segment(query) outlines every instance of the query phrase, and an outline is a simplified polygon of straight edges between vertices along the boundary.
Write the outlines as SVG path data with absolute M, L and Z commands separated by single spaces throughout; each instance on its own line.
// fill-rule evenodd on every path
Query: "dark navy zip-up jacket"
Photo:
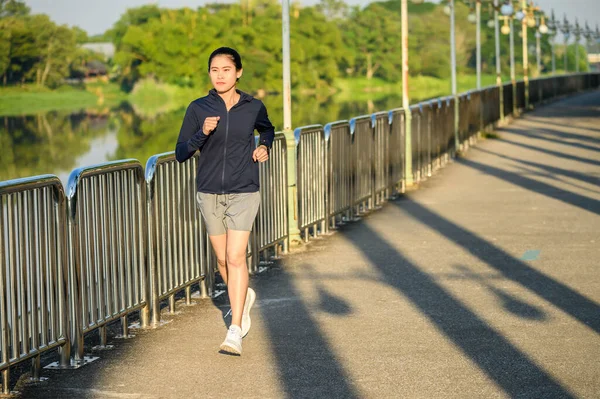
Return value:
M 182 125 L 176 147 L 176 160 L 181 163 L 192 157 L 198 149 L 201 153 L 199 159 L 196 182 L 198 192 L 218 194 L 255 192 L 259 190 L 259 174 L 258 163 L 253 161 L 252 156 L 255 146 L 254 129 L 260 133 L 259 145 L 264 145 L 270 149 L 274 138 L 274 128 L 268 117 L 266 108 L 262 102 L 248 94 L 238 90 L 240 97 L 238 102 L 228 112 L 224 101 L 213 88 L 206 96 L 195 100 L 188 107 Z M 205 118 L 220 116 L 216 129 L 208 135 L 203 134 L 202 128 Z

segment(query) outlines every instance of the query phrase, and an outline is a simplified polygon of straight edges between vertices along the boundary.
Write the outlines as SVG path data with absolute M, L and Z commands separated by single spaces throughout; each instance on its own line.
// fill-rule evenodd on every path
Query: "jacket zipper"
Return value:
M 229 127 L 229 110 L 227 110 L 226 131 L 225 141 L 224 146 L 223 165 L 222 174 L 222 194 L 225 194 L 225 185 L 224 187 L 225 181 L 225 170 L 226 164 L 227 146 Z

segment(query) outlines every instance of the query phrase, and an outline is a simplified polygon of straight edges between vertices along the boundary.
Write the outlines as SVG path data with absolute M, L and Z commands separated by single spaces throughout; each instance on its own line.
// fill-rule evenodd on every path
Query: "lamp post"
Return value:
M 401 31 L 402 53 L 402 101 L 405 117 L 405 186 L 412 186 L 413 182 L 412 163 L 412 139 L 411 135 L 412 119 L 410 108 L 408 81 L 409 74 L 408 65 L 408 9 L 407 0 L 401 0 Z
M 581 38 L 582 32 L 582 30 L 578 22 L 578 19 L 576 19 L 574 29 L 573 28 L 573 33 L 575 37 L 575 67 L 576 73 L 580 73 L 579 62 L 579 42 Z
M 409 73 L 408 58 L 409 54 L 408 41 L 408 0 L 401 0 L 401 24 L 402 78 L 402 108 L 404 109 L 405 121 L 405 185 L 409 186 L 413 185 L 412 161 L 412 136 L 411 132 L 412 126 L 412 117 L 410 107 L 408 79 L 409 81 Z M 411 0 L 415 4 L 421 4 L 425 0 Z
M 571 26 L 569 23 L 565 13 L 564 17 L 563 22 L 562 24 L 558 23 L 557 28 L 563 33 L 564 39 L 564 47 L 565 45 L 564 54 L 564 69 L 566 74 L 568 70 L 568 41 L 570 36 Z
M 494 15 L 494 19 L 489 21 L 487 25 L 491 27 L 489 22 L 493 22 L 493 26 L 495 30 L 495 47 L 496 69 L 496 83 L 498 87 L 499 92 L 500 114 L 500 121 L 503 122 L 504 120 L 504 109 L 503 92 L 501 72 L 500 47 L 500 37 L 499 18 L 499 14 L 500 8 L 498 4 L 499 0 L 494 0 L 493 3 Z
M 475 0 L 475 15 L 471 12 L 468 17 L 469 22 L 476 24 L 476 86 L 479 91 L 481 88 L 481 37 L 481 0 Z M 470 8 L 473 12 L 473 3 L 471 1 Z
M 590 42 L 594 37 L 594 33 L 589 26 L 587 21 L 586 20 L 585 27 L 583 33 L 586 40 L 586 59 L 587 71 L 589 72 L 591 71 L 589 58 L 590 48 Z
M 541 45 L 540 40 L 543 35 L 548 34 L 549 30 L 548 25 L 547 27 L 545 20 L 545 16 L 541 15 L 539 25 L 537 22 L 538 20 L 536 16 L 536 23 L 538 27 L 535 34 L 536 40 L 536 61 L 538 76 L 541 76 L 541 69 L 542 71 L 541 60 L 542 56 L 541 51 Z
M 552 10 L 551 17 L 551 18 L 548 22 L 549 33 L 551 37 L 551 44 L 552 66 L 552 74 L 554 75 L 556 74 L 556 70 L 555 47 L 555 39 L 557 32 L 557 25 L 558 23 L 555 17 L 554 10 Z
M 536 27 L 536 22 L 534 12 L 540 10 L 538 7 L 534 6 L 531 0 L 522 0 L 522 9 L 516 13 L 515 17 L 521 22 L 522 28 L 523 65 L 523 70 L 525 90 L 525 109 L 529 109 L 529 76 L 528 47 L 528 34 L 527 29 Z
M 510 45 L 510 50 L 509 54 L 510 58 L 510 72 L 512 88 L 512 95 L 513 115 L 516 115 L 517 108 L 516 107 L 516 100 L 517 96 L 516 91 L 516 76 L 514 56 L 514 27 L 513 23 L 514 13 L 514 8 L 510 0 L 505 0 L 504 4 L 501 6 L 500 10 L 504 23 L 500 31 L 505 35 L 509 35 Z
M 452 95 L 454 99 L 454 107 L 455 111 L 454 124 L 455 150 L 457 153 L 460 149 L 460 144 L 458 135 L 459 125 L 459 108 L 457 90 L 456 62 L 455 17 L 455 4 L 454 0 L 449 0 L 447 5 L 443 8 L 445 13 L 449 14 L 450 20 L 450 36 L 451 58 L 451 83 Z
M 290 32 L 290 15 L 289 0 L 282 0 L 282 38 L 283 98 L 283 113 L 284 119 L 283 132 L 286 139 L 287 160 L 288 210 L 288 231 L 289 243 L 293 245 L 302 242 L 298 225 L 297 205 L 296 172 L 297 163 L 294 133 L 292 129 L 291 94 Z
M 451 58 L 451 70 L 452 90 L 452 94 L 455 100 L 454 105 L 455 112 L 454 125 L 455 147 L 455 151 L 458 152 L 460 148 L 460 144 L 458 135 L 459 125 L 459 101 L 457 93 L 456 58 L 456 49 L 455 26 L 455 7 L 454 0 L 450 0 L 449 4 L 450 8 L 450 24 Z

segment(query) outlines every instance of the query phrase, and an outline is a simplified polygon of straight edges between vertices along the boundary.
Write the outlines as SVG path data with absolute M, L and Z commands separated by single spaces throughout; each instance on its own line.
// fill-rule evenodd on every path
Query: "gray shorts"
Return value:
M 228 194 L 214 194 L 197 192 L 196 199 L 198 208 L 202 214 L 209 236 L 221 235 L 226 234 L 227 230 L 251 231 L 257 214 L 260 203 L 260 192 Z

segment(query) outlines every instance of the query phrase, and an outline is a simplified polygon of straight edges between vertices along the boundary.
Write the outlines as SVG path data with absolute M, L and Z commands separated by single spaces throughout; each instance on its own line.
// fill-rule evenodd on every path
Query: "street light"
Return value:
M 540 18 L 541 21 L 537 30 L 535 34 L 536 40 L 536 62 L 538 74 L 539 77 L 541 74 L 541 47 L 540 40 L 543 35 L 548 34 L 549 29 L 545 22 L 545 17 L 542 15 Z M 536 18 L 536 24 L 537 22 L 537 16 Z
M 408 0 L 401 0 L 401 24 L 402 78 L 402 106 L 404 110 L 405 120 L 405 185 L 410 187 L 413 183 L 412 162 L 412 136 L 411 132 L 412 124 L 412 117 L 410 109 L 409 91 L 408 82 L 409 76 L 408 57 L 409 53 L 408 44 Z M 412 4 L 421 4 L 425 0 L 412 0 Z
M 470 2 L 470 9 L 471 11 L 468 16 L 468 21 L 476 24 L 476 84 L 477 90 L 481 90 L 481 0 L 475 0 L 475 11 L 473 14 L 473 1 Z
M 501 9 L 498 4 L 500 0 L 493 0 L 493 4 L 492 7 L 494 11 L 494 18 L 488 21 L 488 27 L 495 29 L 495 44 L 496 66 L 496 83 L 498 87 L 499 93 L 500 117 L 500 121 L 503 122 L 504 120 L 504 99 L 503 101 L 504 92 L 502 84 L 501 70 L 500 51 L 500 38 L 499 17 L 498 13 Z
M 556 73 L 555 46 L 555 39 L 557 32 L 558 22 L 555 17 L 554 10 L 553 11 L 552 9 L 551 18 L 548 22 L 549 33 L 552 39 L 551 40 L 552 67 L 552 72 L 554 76 Z
M 531 0 L 522 0 L 522 10 L 518 11 L 515 16 L 522 24 L 522 31 L 523 63 L 523 70 L 525 90 L 525 109 L 529 109 L 529 73 L 528 51 L 527 39 L 528 41 L 527 31 L 528 27 L 536 27 L 535 12 L 540 10 L 540 8 L 535 6 Z
M 564 16 L 563 23 L 558 22 L 557 24 L 557 28 L 563 33 L 564 39 L 565 50 L 564 51 L 564 65 L 565 73 L 567 73 L 568 69 L 568 59 L 567 55 L 568 51 L 568 41 L 570 36 L 571 26 L 569 23 L 565 14 Z
M 457 90 L 456 63 L 455 16 L 455 5 L 454 0 L 449 0 L 443 11 L 450 16 L 450 36 L 451 58 L 451 81 L 452 93 L 454 100 L 454 106 L 455 112 L 454 125 L 455 147 L 455 151 L 459 151 L 460 147 L 460 144 L 458 136 L 459 118 L 459 108 Z
M 583 33 L 586 40 L 586 59 L 587 69 L 588 73 L 591 69 L 590 66 L 589 58 L 590 46 L 590 42 L 594 37 L 594 33 L 589 26 L 587 21 L 586 20 L 585 26 L 584 33 Z
M 516 77 L 514 55 L 514 31 L 513 20 L 515 16 L 515 11 L 511 1 L 509 0 L 505 0 L 505 2 L 500 9 L 504 23 L 504 24 L 501 30 L 504 35 L 509 35 L 510 45 L 510 72 L 512 88 L 513 98 L 512 104 L 513 106 L 513 115 L 516 115 L 517 109 L 517 104 L 516 100 L 517 96 L 516 89 Z
M 581 36 L 583 32 L 578 22 L 578 20 L 576 17 L 575 26 L 573 30 L 573 33 L 575 37 L 575 61 L 576 73 L 579 73 L 579 43 Z

